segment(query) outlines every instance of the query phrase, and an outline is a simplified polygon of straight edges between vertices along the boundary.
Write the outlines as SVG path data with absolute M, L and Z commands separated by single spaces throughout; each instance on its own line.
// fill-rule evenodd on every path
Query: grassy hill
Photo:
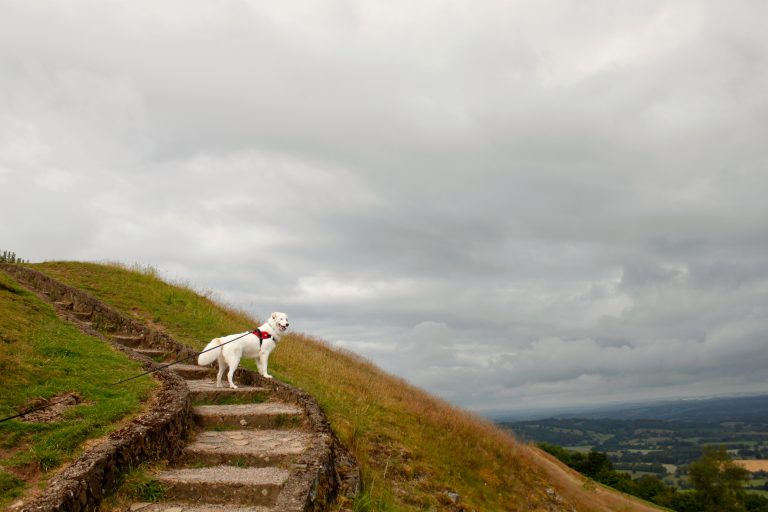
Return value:
M 580 511 L 620 510 L 625 511 L 658 510 L 645 504 L 589 483 L 537 449 L 518 443 L 508 434 L 491 423 L 448 404 L 382 371 L 369 362 L 352 354 L 334 349 L 326 343 L 305 334 L 294 333 L 284 337 L 270 361 L 270 371 L 276 378 L 302 388 L 315 396 L 341 440 L 360 461 L 365 491 L 352 505 L 357 511 L 475 510 L 479 511 L 514 510 L 559 510 L 557 503 L 563 500 Z M 111 265 L 53 262 L 31 265 L 56 279 L 89 292 L 133 317 L 162 328 L 181 342 L 200 349 L 214 336 L 238 332 L 258 325 L 258 321 L 241 311 L 221 306 L 185 286 L 171 285 L 160 280 L 152 269 L 132 269 Z M 114 378 L 95 378 L 94 382 L 109 382 Z M 457 506 L 451 499 L 457 494 L 460 498 Z

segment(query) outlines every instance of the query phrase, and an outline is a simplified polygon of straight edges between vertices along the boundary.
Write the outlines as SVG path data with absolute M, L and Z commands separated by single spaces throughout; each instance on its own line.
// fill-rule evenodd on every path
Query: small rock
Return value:
M 135 503 L 130 506 L 130 511 L 133 512 L 143 509 L 151 505 L 149 504 L 151 503 Z
M 453 504 L 457 504 L 460 500 L 460 495 L 455 492 L 446 490 L 444 494 L 450 499 Z
M 553 489 L 549 487 L 545 489 L 545 492 L 550 499 L 559 504 L 563 503 L 563 498 Z
M 248 424 L 246 420 L 245 419 L 241 419 L 239 423 L 240 423 L 241 426 L 247 426 Z

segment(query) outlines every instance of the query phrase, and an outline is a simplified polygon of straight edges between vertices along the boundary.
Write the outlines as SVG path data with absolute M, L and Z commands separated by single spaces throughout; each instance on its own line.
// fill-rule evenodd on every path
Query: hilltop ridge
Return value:
M 355 510 L 521 510 L 562 511 L 659 510 L 653 506 L 598 486 L 586 486 L 583 478 L 533 447 L 521 444 L 490 422 L 446 403 L 384 372 L 368 361 L 305 334 L 295 333 L 286 336 L 272 356 L 270 369 L 276 378 L 312 394 L 326 414 L 335 433 L 360 462 L 363 481 L 363 491 L 354 504 Z M 72 286 L 82 289 L 138 320 L 157 326 L 199 351 L 212 336 L 241 331 L 254 325 L 255 320 L 241 311 L 216 304 L 187 287 L 164 283 L 152 269 L 130 269 L 117 265 L 51 262 L 30 266 Z

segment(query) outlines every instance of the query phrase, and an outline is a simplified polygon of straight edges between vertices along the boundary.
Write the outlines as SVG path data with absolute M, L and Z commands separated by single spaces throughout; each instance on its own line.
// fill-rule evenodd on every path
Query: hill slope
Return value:
M 339 436 L 360 461 L 365 490 L 354 504 L 355 510 L 478 510 L 567 510 L 590 511 L 615 510 L 658 510 L 653 507 L 595 485 L 584 485 L 582 478 L 538 450 L 515 442 L 510 436 L 492 424 L 437 399 L 380 370 L 368 361 L 333 348 L 324 342 L 302 334 L 292 334 L 285 337 L 271 359 L 270 371 L 279 379 L 302 388 L 315 396 Z M 222 307 L 186 287 L 171 285 L 160 280 L 151 269 L 127 269 L 117 266 L 59 262 L 32 265 L 38 270 L 68 284 L 85 290 L 129 315 L 165 329 L 181 342 L 200 349 L 213 337 L 254 327 L 258 322 L 244 313 Z

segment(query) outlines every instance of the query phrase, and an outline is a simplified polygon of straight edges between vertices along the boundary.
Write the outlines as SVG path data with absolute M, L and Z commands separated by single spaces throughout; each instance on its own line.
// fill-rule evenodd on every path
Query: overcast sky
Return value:
M 483 413 L 569 404 L 594 404 L 651 398 L 768 391 L 768 6 L 764 1 L 303 1 L 0 1 L 0 247 L 29 260 L 111 261 L 154 266 L 169 280 L 180 281 L 263 318 L 273 310 L 287 311 L 295 328 L 362 355 L 391 372 L 458 405 Z

